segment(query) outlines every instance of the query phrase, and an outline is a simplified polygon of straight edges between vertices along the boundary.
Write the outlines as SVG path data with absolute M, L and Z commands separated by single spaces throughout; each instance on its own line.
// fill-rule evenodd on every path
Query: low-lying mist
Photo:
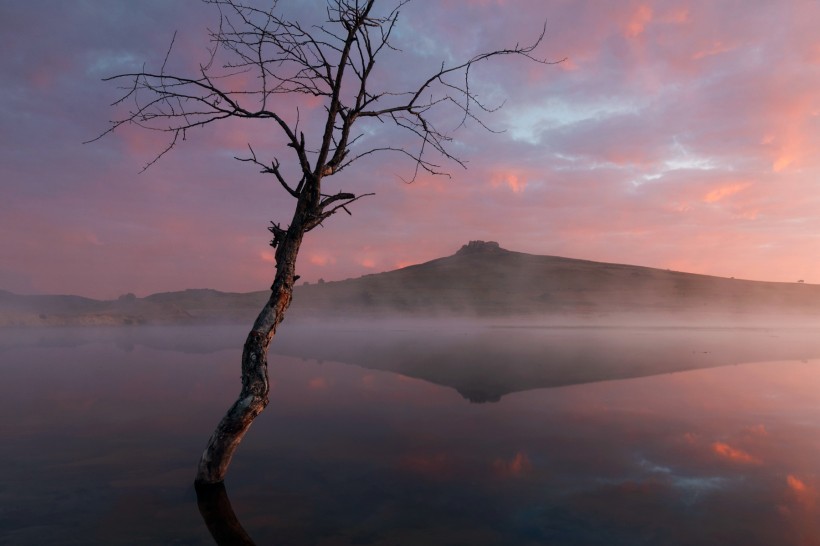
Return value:
M 680 316 L 630 315 L 617 317 L 555 316 L 536 319 L 530 316 L 493 319 L 381 317 L 374 319 L 299 317 L 284 321 L 270 347 L 270 362 L 275 366 L 278 355 L 311 360 L 339 362 L 416 378 L 456 389 L 463 397 L 473 402 L 492 402 L 511 392 L 629 378 L 752 362 L 820 358 L 820 338 L 813 323 L 782 318 L 774 325 L 768 316 L 750 316 L 742 323 L 699 320 L 694 316 L 683 322 Z M 84 344 L 105 342 L 127 352 L 141 345 L 155 349 L 191 353 L 209 353 L 234 349 L 237 362 L 248 327 L 244 325 L 198 325 L 190 326 L 138 326 L 115 328 L 0 329 L 0 350 L 23 346 L 73 347 Z
M 547 324 L 556 326 L 589 325 L 783 326 L 820 323 L 820 286 L 801 283 L 774 283 L 715 277 L 642 267 L 518 253 L 500 248 L 497 244 L 473 241 L 451 256 L 397 270 L 346 280 L 297 285 L 287 320 L 344 320 L 359 319 L 390 320 L 398 316 L 420 320 L 436 318 L 469 319 Z M 0 291 L 0 326 L 101 326 L 159 324 L 251 323 L 268 298 L 270 292 L 230 293 L 201 289 L 154 294 L 140 299 L 129 293 L 108 302 L 73 296 L 22 296 Z

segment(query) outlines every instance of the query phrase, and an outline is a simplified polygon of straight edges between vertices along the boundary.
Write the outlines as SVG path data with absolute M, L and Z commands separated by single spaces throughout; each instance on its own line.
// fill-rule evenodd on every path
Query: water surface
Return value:
M 431 331 L 407 326 L 383 329 L 325 326 L 325 345 L 313 335 L 319 327 L 291 332 L 293 341 L 303 336 L 313 343 L 282 343 L 282 354 L 271 358 L 271 405 L 256 421 L 234 460 L 226 486 L 234 513 L 256 544 L 321 545 L 699 544 L 820 545 L 820 403 L 820 356 L 811 331 L 670 331 L 623 329 L 605 331 L 515 330 L 470 326 Z M 242 328 L 133 329 L 4 331 L 0 339 L 0 456 L 5 470 L 0 478 L 0 544 L 213 544 L 191 485 L 196 461 L 214 425 L 238 392 Z M 756 339 L 769 362 L 757 362 L 744 352 Z M 495 353 L 475 341 L 497 338 Z M 334 343 L 343 363 L 323 354 Z M 339 339 L 358 346 L 342 350 Z

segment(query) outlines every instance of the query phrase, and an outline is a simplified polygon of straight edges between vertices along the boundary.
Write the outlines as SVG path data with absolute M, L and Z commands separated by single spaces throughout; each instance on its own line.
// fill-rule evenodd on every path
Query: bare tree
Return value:
M 132 104 L 126 116 L 114 121 L 105 135 L 129 124 L 169 134 L 168 144 L 145 168 L 173 149 L 190 130 L 234 118 L 267 120 L 284 135 L 298 175 L 289 177 L 276 156 L 263 161 L 249 144 L 249 156 L 237 159 L 254 164 L 277 181 L 295 201 L 293 216 L 287 227 L 273 221 L 269 227 L 275 252 L 276 272 L 268 301 L 256 319 L 243 347 L 241 393 L 217 426 L 201 458 L 196 479 L 198 484 L 222 483 L 233 454 L 255 417 L 267 406 L 269 389 L 267 367 L 268 347 L 291 302 L 296 273 L 296 259 L 304 236 L 340 210 L 350 214 L 349 205 L 369 194 L 323 191 L 323 179 L 342 173 L 349 165 L 372 154 L 387 152 L 403 155 L 413 163 L 411 181 L 420 173 L 445 174 L 445 169 L 431 159 L 439 156 L 464 167 L 463 162 L 449 151 L 450 133 L 439 129 L 434 117 L 438 107 L 447 107 L 459 114 L 462 126 L 470 120 L 487 129 L 478 115 L 494 110 L 479 99 L 470 86 L 470 71 L 475 64 L 499 56 L 519 56 L 541 64 L 552 64 L 533 55 L 544 37 L 545 26 L 533 42 L 479 54 L 460 63 L 441 66 L 406 92 L 382 88 L 373 74 L 378 57 L 390 50 L 397 51 L 390 42 L 402 7 L 410 0 L 400 0 L 388 11 L 377 13 L 374 0 L 328 0 L 325 24 L 307 26 L 279 15 L 274 0 L 271 9 L 262 9 L 238 0 L 204 0 L 220 9 L 219 28 L 210 31 L 212 46 L 210 61 L 190 77 L 166 73 L 168 54 L 160 70 L 119 74 L 105 80 L 128 81 L 115 105 Z M 300 128 L 299 114 L 290 124 L 276 106 L 279 95 L 307 95 L 323 101 L 323 128 L 309 141 Z M 415 140 L 413 148 L 384 142 L 367 148 L 360 140 L 360 127 L 367 119 L 391 124 Z M 236 74 L 253 75 L 254 89 L 232 83 Z M 228 62 L 216 62 L 220 55 L 227 55 Z

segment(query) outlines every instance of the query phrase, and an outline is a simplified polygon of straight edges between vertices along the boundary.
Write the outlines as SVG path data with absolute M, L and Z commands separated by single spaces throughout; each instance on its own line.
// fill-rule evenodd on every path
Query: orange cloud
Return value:
M 786 144 L 781 150 L 779 154 L 773 163 L 772 167 L 772 171 L 776 173 L 784 171 L 787 168 L 794 163 L 797 158 L 796 147 L 794 144 Z
M 814 488 L 809 485 L 803 480 L 794 475 L 789 474 L 786 479 L 787 486 L 794 497 L 796 498 L 797 502 L 805 507 L 810 508 L 814 507 L 816 500 L 816 492 Z
M 772 163 L 771 167 L 773 173 L 780 173 L 797 166 L 803 160 L 813 155 L 814 145 L 811 131 L 808 125 L 816 110 L 815 101 L 811 95 L 792 94 L 792 96 L 782 97 L 780 101 L 772 97 L 772 126 L 761 141 L 769 150 Z
M 745 430 L 754 435 L 759 436 L 768 436 L 768 431 L 763 423 L 758 425 L 747 427 Z
M 336 261 L 333 257 L 323 254 L 311 254 L 308 258 L 309 263 L 316 266 L 323 267 L 334 264 Z
M 721 41 L 717 41 L 712 44 L 712 46 L 698 51 L 692 55 L 692 60 L 698 60 L 730 51 L 735 48 L 734 46 L 726 45 Z
M 757 464 L 761 462 L 759 459 L 753 456 L 748 453 L 722 442 L 716 442 L 712 444 L 712 451 L 718 455 L 734 462 L 749 464 Z
M 682 24 L 690 22 L 690 11 L 686 8 L 679 8 L 668 13 L 663 17 L 663 21 L 669 23 Z
M 493 468 L 499 475 L 506 476 L 518 476 L 530 472 L 532 468 L 532 465 L 527 455 L 523 452 L 519 451 L 509 462 L 502 459 L 496 459 L 493 464 Z
M 308 388 L 312 390 L 323 390 L 327 388 L 328 384 L 327 380 L 323 377 L 317 377 L 309 380 L 308 384 Z
M 516 194 L 523 192 L 527 185 L 527 179 L 522 175 L 515 172 L 506 172 L 502 173 L 498 173 L 494 175 L 491 182 L 494 187 L 506 186 Z
M 653 11 L 648 5 L 641 5 L 633 14 L 628 23 L 626 29 L 626 36 L 630 38 L 635 38 L 642 34 L 647 26 L 652 20 Z
M 557 65 L 557 67 L 565 71 L 576 71 L 580 68 L 577 62 L 571 58 L 567 58 Z M 528 71 L 543 77 L 543 71 L 536 72 L 534 68 L 532 68 Z
M 396 269 L 400 269 L 413 265 L 415 265 L 419 262 L 415 261 L 401 260 L 400 261 L 396 261 L 394 264 L 394 268 Z
M 787 476 L 787 484 L 791 490 L 797 493 L 802 493 L 807 492 L 808 488 L 804 482 L 795 476 L 791 474 Z
M 690 432 L 686 432 L 682 437 L 683 441 L 689 444 L 693 444 L 697 442 L 698 438 L 698 435 L 694 433 Z
M 749 186 L 749 183 L 736 183 L 733 184 L 722 186 L 707 193 L 703 198 L 703 202 L 708 203 L 713 203 L 738 193 L 742 191 Z

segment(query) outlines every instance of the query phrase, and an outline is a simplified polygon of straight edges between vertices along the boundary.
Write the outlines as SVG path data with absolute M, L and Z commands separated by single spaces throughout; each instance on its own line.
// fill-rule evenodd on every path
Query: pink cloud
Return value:
M 712 449 L 715 454 L 730 461 L 746 464 L 759 464 L 761 461 L 757 458 L 742 450 L 735 448 L 724 442 L 716 442 L 712 444 Z
M 710 190 L 703 198 L 704 203 L 715 203 L 732 196 L 742 191 L 748 187 L 749 183 L 735 183 L 733 184 L 726 185 Z
M 398 261 L 394 263 L 393 268 L 396 269 L 401 269 L 412 265 L 416 265 L 416 262 L 410 261 Z
M 339 215 L 307 236 L 298 268 L 304 280 L 339 279 L 424 261 L 454 252 L 466 241 L 479 238 L 496 240 L 509 249 L 770 280 L 820 282 L 813 234 L 820 232 L 818 179 L 820 51 L 813 22 L 820 19 L 820 5 L 808 2 L 788 11 L 774 5 L 739 11 L 721 3 L 640 2 L 591 4 L 525 0 L 514 10 L 500 2 L 451 0 L 431 7 L 409 3 L 402 12 L 401 64 L 382 64 L 379 80 L 390 90 L 406 88 L 444 60 L 463 58 L 488 47 L 509 45 L 538 33 L 542 19 L 548 20 L 546 39 L 537 53 L 549 59 L 569 58 L 560 66 L 495 61 L 475 68 L 473 86 L 491 105 L 506 102 L 505 110 L 486 119 L 500 134 L 487 133 L 472 124 L 455 134 L 451 149 L 468 162 L 468 171 L 443 160 L 452 178 L 422 176 L 409 186 L 396 177 L 412 174 L 412 166 L 395 155 L 376 156 L 328 182 L 328 189 L 377 192 L 353 207 L 353 216 Z M 115 90 L 98 81 L 105 71 L 161 62 L 174 29 L 180 29 L 172 61 L 174 70 L 195 69 L 202 60 L 207 36 L 200 31 L 214 20 L 210 9 L 184 9 L 171 4 L 117 11 L 58 8 L 51 18 L 41 18 L 35 8 L 6 8 L 0 40 L 6 50 L 20 52 L 0 59 L 5 77 L 0 88 L 7 100 L 0 137 L 0 177 L 10 183 L 0 186 L 0 230 L 6 257 L 0 279 L 34 291 L 71 292 L 101 297 L 202 286 L 243 291 L 269 287 L 272 269 L 267 222 L 288 220 L 292 201 L 271 177 L 231 158 L 246 153 L 249 141 L 265 162 L 277 157 L 293 176 L 292 156 L 278 132 L 262 123 L 231 123 L 196 132 L 146 174 L 135 174 L 166 142 L 150 133 L 132 130 L 88 146 L 78 144 L 106 127 Z M 276 105 L 293 122 L 297 104 L 308 139 L 322 110 L 315 97 L 278 97 Z M 381 124 L 370 124 L 363 140 L 394 138 Z M 30 43 L 31 29 L 43 27 L 42 40 Z M 442 126 L 456 126 L 458 119 L 444 116 Z
M 700 50 L 692 54 L 692 60 L 698 60 L 715 55 L 734 50 L 734 46 L 727 45 L 720 41 L 716 41 L 710 46 L 705 49 Z
M 501 187 L 505 186 L 512 192 L 517 194 L 523 192 L 527 185 L 527 180 L 525 176 L 519 173 L 512 171 L 505 172 L 500 172 L 494 175 L 491 180 L 492 187 Z
M 671 23 L 676 24 L 684 24 L 690 22 L 690 11 L 685 7 L 679 7 L 675 8 L 672 8 L 661 17 L 662 21 Z
M 799 506 L 806 510 L 813 511 L 817 503 L 817 490 L 805 480 L 793 474 L 788 474 L 786 478 L 786 484 L 790 495 Z
M 336 263 L 336 259 L 332 256 L 328 254 L 318 254 L 314 253 L 307 256 L 308 262 L 312 265 L 320 267 L 325 267 Z
M 645 4 L 639 6 L 631 15 L 626 25 L 625 33 L 628 38 L 636 38 L 642 34 L 647 26 L 653 19 L 653 12 L 651 7 Z

